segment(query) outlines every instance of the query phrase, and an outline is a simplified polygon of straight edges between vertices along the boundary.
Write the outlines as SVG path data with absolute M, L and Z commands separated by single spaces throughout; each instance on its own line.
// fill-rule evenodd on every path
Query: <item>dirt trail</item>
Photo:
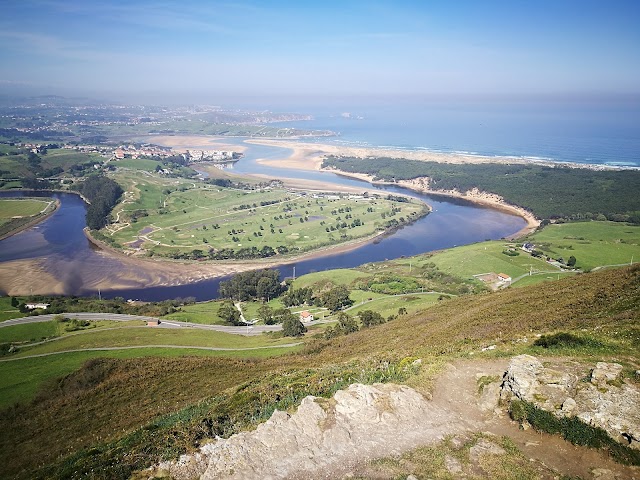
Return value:
M 614 474 L 616 479 L 640 479 L 640 469 L 636 467 L 629 467 L 616 463 L 605 453 L 598 450 L 575 446 L 558 436 L 539 433 L 531 429 L 522 431 L 516 422 L 511 421 L 506 413 L 496 414 L 492 409 L 485 411 L 481 408 L 482 400 L 478 394 L 478 378 L 482 376 L 501 377 L 508 367 L 509 359 L 500 360 L 482 361 L 476 360 L 457 363 L 448 367 L 435 384 L 432 401 L 438 406 L 445 408 L 451 413 L 455 412 L 459 419 L 469 425 L 472 430 L 487 432 L 497 435 L 510 437 L 525 455 L 565 475 L 578 476 L 584 479 L 594 478 L 592 471 L 596 469 L 608 469 Z M 486 395 L 487 405 L 491 395 Z M 497 382 L 487 388 L 495 388 Z

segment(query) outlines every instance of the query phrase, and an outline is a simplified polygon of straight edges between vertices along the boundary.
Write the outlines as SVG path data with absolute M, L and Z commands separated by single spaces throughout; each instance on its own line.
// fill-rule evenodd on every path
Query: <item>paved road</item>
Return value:
M 282 329 L 281 325 L 230 326 L 216 325 L 209 325 L 177 321 L 173 320 L 165 320 L 155 317 L 131 315 L 107 313 L 94 313 L 84 312 L 78 313 L 50 314 L 17 318 L 0 322 L 0 328 L 14 325 L 31 323 L 44 322 L 53 320 L 56 316 L 61 315 L 67 318 L 92 321 L 102 320 L 119 321 L 133 321 L 138 320 L 145 321 L 155 321 L 160 320 L 160 326 L 150 328 L 195 328 L 216 331 L 233 334 L 249 336 L 262 334 L 263 332 L 278 331 Z M 319 323 L 317 322 L 311 322 L 309 324 Z

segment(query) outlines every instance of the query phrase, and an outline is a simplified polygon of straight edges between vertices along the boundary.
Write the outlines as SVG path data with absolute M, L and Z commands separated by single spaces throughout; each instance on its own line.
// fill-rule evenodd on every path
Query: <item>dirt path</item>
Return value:
M 565 475 L 578 476 L 584 479 L 594 478 L 592 471 L 597 468 L 610 470 L 619 479 L 640 479 L 640 468 L 621 465 L 615 462 L 606 454 L 598 450 L 575 446 L 558 436 L 539 433 L 531 429 L 522 431 L 516 422 L 511 421 L 506 413 L 496 414 L 490 404 L 491 395 L 487 393 L 483 396 L 478 395 L 478 378 L 483 376 L 501 378 L 508 366 L 509 359 L 500 360 L 482 361 L 476 360 L 457 363 L 453 366 L 449 366 L 436 382 L 433 392 L 432 402 L 438 406 L 445 408 L 456 415 L 460 421 L 466 423 L 472 430 L 486 432 L 510 437 L 525 455 Z M 500 382 L 495 382 L 492 386 L 486 387 L 489 391 Z M 489 410 L 483 410 L 483 402 Z
M 539 479 L 556 479 L 555 472 L 571 478 L 606 480 L 640 480 L 640 468 L 618 465 L 600 451 L 574 446 L 556 436 L 540 434 L 532 430 L 522 430 L 497 408 L 502 374 L 507 370 L 509 359 L 480 360 L 459 362 L 446 368 L 437 380 L 430 401 L 409 387 L 391 384 L 362 385 L 354 384 L 338 392 L 329 400 L 306 398 L 294 413 L 275 412 L 269 420 L 255 429 L 207 444 L 194 456 L 186 456 L 177 462 L 166 462 L 157 466 L 176 479 L 190 478 L 242 480 L 270 478 L 306 479 L 311 478 L 398 478 L 398 472 L 374 470 L 380 465 L 400 465 L 402 460 L 376 463 L 375 459 L 388 459 L 424 446 L 438 444 L 449 436 L 463 438 L 476 432 L 509 437 L 523 453 Z M 480 463 L 464 474 L 461 465 L 446 468 L 453 478 L 461 478 L 471 472 L 473 478 L 492 478 L 490 470 L 484 471 Z M 484 441 L 483 449 L 491 448 L 492 442 Z M 479 392 L 479 378 L 485 387 Z M 498 456 L 507 452 L 500 448 Z M 431 461 L 426 457 L 419 461 Z

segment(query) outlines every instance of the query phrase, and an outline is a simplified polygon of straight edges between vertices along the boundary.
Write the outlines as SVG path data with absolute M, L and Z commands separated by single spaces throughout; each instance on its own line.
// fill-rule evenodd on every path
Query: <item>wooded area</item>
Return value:
M 449 190 L 454 189 L 464 192 L 475 188 L 500 195 L 509 203 L 526 208 L 542 219 L 563 218 L 574 220 L 589 219 L 624 221 L 640 224 L 640 170 L 610 170 L 596 171 L 584 168 L 553 167 L 529 164 L 453 164 L 407 160 L 384 157 L 362 159 L 351 157 L 329 157 L 323 162 L 323 166 L 351 173 L 365 173 L 383 181 L 406 180 L 422 177 L 430 177 L 433 190 Z

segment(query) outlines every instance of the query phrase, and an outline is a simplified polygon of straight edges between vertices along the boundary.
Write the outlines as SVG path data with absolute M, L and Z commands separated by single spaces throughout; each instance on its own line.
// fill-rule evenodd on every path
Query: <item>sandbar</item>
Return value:
M 230 137 L 198 135 L 151 135 L 138 138 L 154 144 L 172 148 L 174 150 L 182 152 L 189 150 L 209 150 L 213 149 L 227 151 L 233 151 L 243 153 L 248 148 L 240 144 L 229 143 Z

